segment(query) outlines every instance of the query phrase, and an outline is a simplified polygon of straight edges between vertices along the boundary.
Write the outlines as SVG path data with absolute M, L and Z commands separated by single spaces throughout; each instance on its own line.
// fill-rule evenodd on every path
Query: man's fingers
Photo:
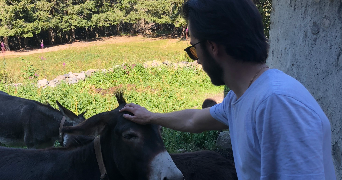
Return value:
M 124 106 L 126 107 L 132 107 L 136 104 L 132 103 L 129 103 Z
M 137 119 L 135 118 L 137 117 L 128 114 L 124 114 L 123 117 L 126 118 L 126 119 L 139 124 L 146 124 L 146 123 Z
M 131 107 L 127 107 L 129 106 L 125 107 L 127 106 L 123 107 L 120 111 L 119 109 L 119 112 L 126 111 L 133 112 L 131 111 L 135 108 Z
M 123 114 L 123 117 L 129 120 L 133 120 L 133 116 L 132 116 L 128 114 Z
M 128 103 L 130 104 L 126 104 L 120 111 L 119 109 L 119 112 L 126 111 L 132 112 L 133 110 L 134 109 L 139 107 L 141 106 L 132 103 Z
M 118 111 L 120 112 L 125 111 L 127 108 L 128 107 L 123 107 L 123 108 Z

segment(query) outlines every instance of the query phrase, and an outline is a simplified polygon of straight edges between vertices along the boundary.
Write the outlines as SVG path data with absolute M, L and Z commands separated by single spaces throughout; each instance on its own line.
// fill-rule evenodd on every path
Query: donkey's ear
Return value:
M 77 116 L 80 118 L 86 119 L 84 117 L 84 114 L 88 111 L 86 110 Z
M 53 108 L 49 103 L 48 101 L 45 101 L 43 104 L 52 108 Z
M 102 133 L 103 130 L 107 127 L 107 123 L 106 121 L 101 119 L 99 120 L 98 120 L 95 118 L 91 118 L 77 125 L 73 126 L 66 126 L 62 128 L 62 132 L 65 133 L 67 133 L 71 135 L 79 135 L 92 136 L 96 136 Z
M 66 121 L 71 122 L 69 123 L 75 124 L 75 123 L 77 124 L 82 122 L 86 119 L 83 116 L 83 114 L 78 116 L 71 111 L 64 107 L 57 101 L 56 102 L 57 104 L 61 113 L 66 117 Z
M 108 126 L 112 127 L 116 125 L 117 121 L 118 114 L 118 110 L 112 110 L 114 111 L 105 112 L 95 115 L 79 124 L 74 126 L 69 126 L 62 128 L 62 132 L 74 135 L 81 135 L 96 136 L 102 133 Z
M 126 104 L 126 100 L 124 99 L 123 94 L 124 94 L 122 90 L 119 90 L 114 93 L 118 102 L 119 106 L 123 104 Z

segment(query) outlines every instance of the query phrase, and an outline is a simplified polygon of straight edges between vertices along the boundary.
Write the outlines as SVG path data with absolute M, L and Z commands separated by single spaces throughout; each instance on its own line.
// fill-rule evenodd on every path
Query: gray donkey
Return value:
M 61 111 L 55 109 L 49 105 L 45 105 L 39 102 L 10 95 L 1 91 L 0 92 L 0 144 L 17 147 L 26 146 L 29 148 L 44 148 L 53 146 L 56 140 L 62 141 L 60 135 L 61 135 L 60 130 L 63 126 L 73 126 L 85 120 L 83 113 L 78 116 L 66 109 L 58 102 L 57 103 Z M 67 113 L 76 120 L 72 120 L 63 116 L 63 113 Z

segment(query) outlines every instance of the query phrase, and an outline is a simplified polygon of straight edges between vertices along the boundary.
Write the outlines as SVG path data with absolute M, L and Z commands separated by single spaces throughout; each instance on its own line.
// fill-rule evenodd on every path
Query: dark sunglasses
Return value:
M 196 45 L 202 42 L 203 41 L 200 41 L 196 43 L 191 46 L 190 46 L 183 50 L 186 51 L 189 57 L 193 60 L 198 60 L 198 58 L 195 46 Z

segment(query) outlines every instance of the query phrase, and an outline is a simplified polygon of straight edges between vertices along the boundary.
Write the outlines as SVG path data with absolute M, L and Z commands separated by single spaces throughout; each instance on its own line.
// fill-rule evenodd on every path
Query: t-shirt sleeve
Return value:
M 228 126 L 229 126 L 228 121 L 227 115 L 228 107 L 229 106 L 227 102 L 228 98 L 227 96 L 226 98 L 224 98 L 223 102 L 215 105 L 211 107 L 210 108 L 210 113 L 212 117 L 220 122 L 221 122 L 227 125 Z
M 258 137 L 260 145 L 261 161 L 261 179 L 264 180 L 300 179 L 323 180 L 325 179 L 324 173 L 323 154 L 323 139 L 322 122 L 318 115 L 312 110 L 299 101 L 289 96 L 273 94 L 260 104 L 256 111 L 256 133 Z

